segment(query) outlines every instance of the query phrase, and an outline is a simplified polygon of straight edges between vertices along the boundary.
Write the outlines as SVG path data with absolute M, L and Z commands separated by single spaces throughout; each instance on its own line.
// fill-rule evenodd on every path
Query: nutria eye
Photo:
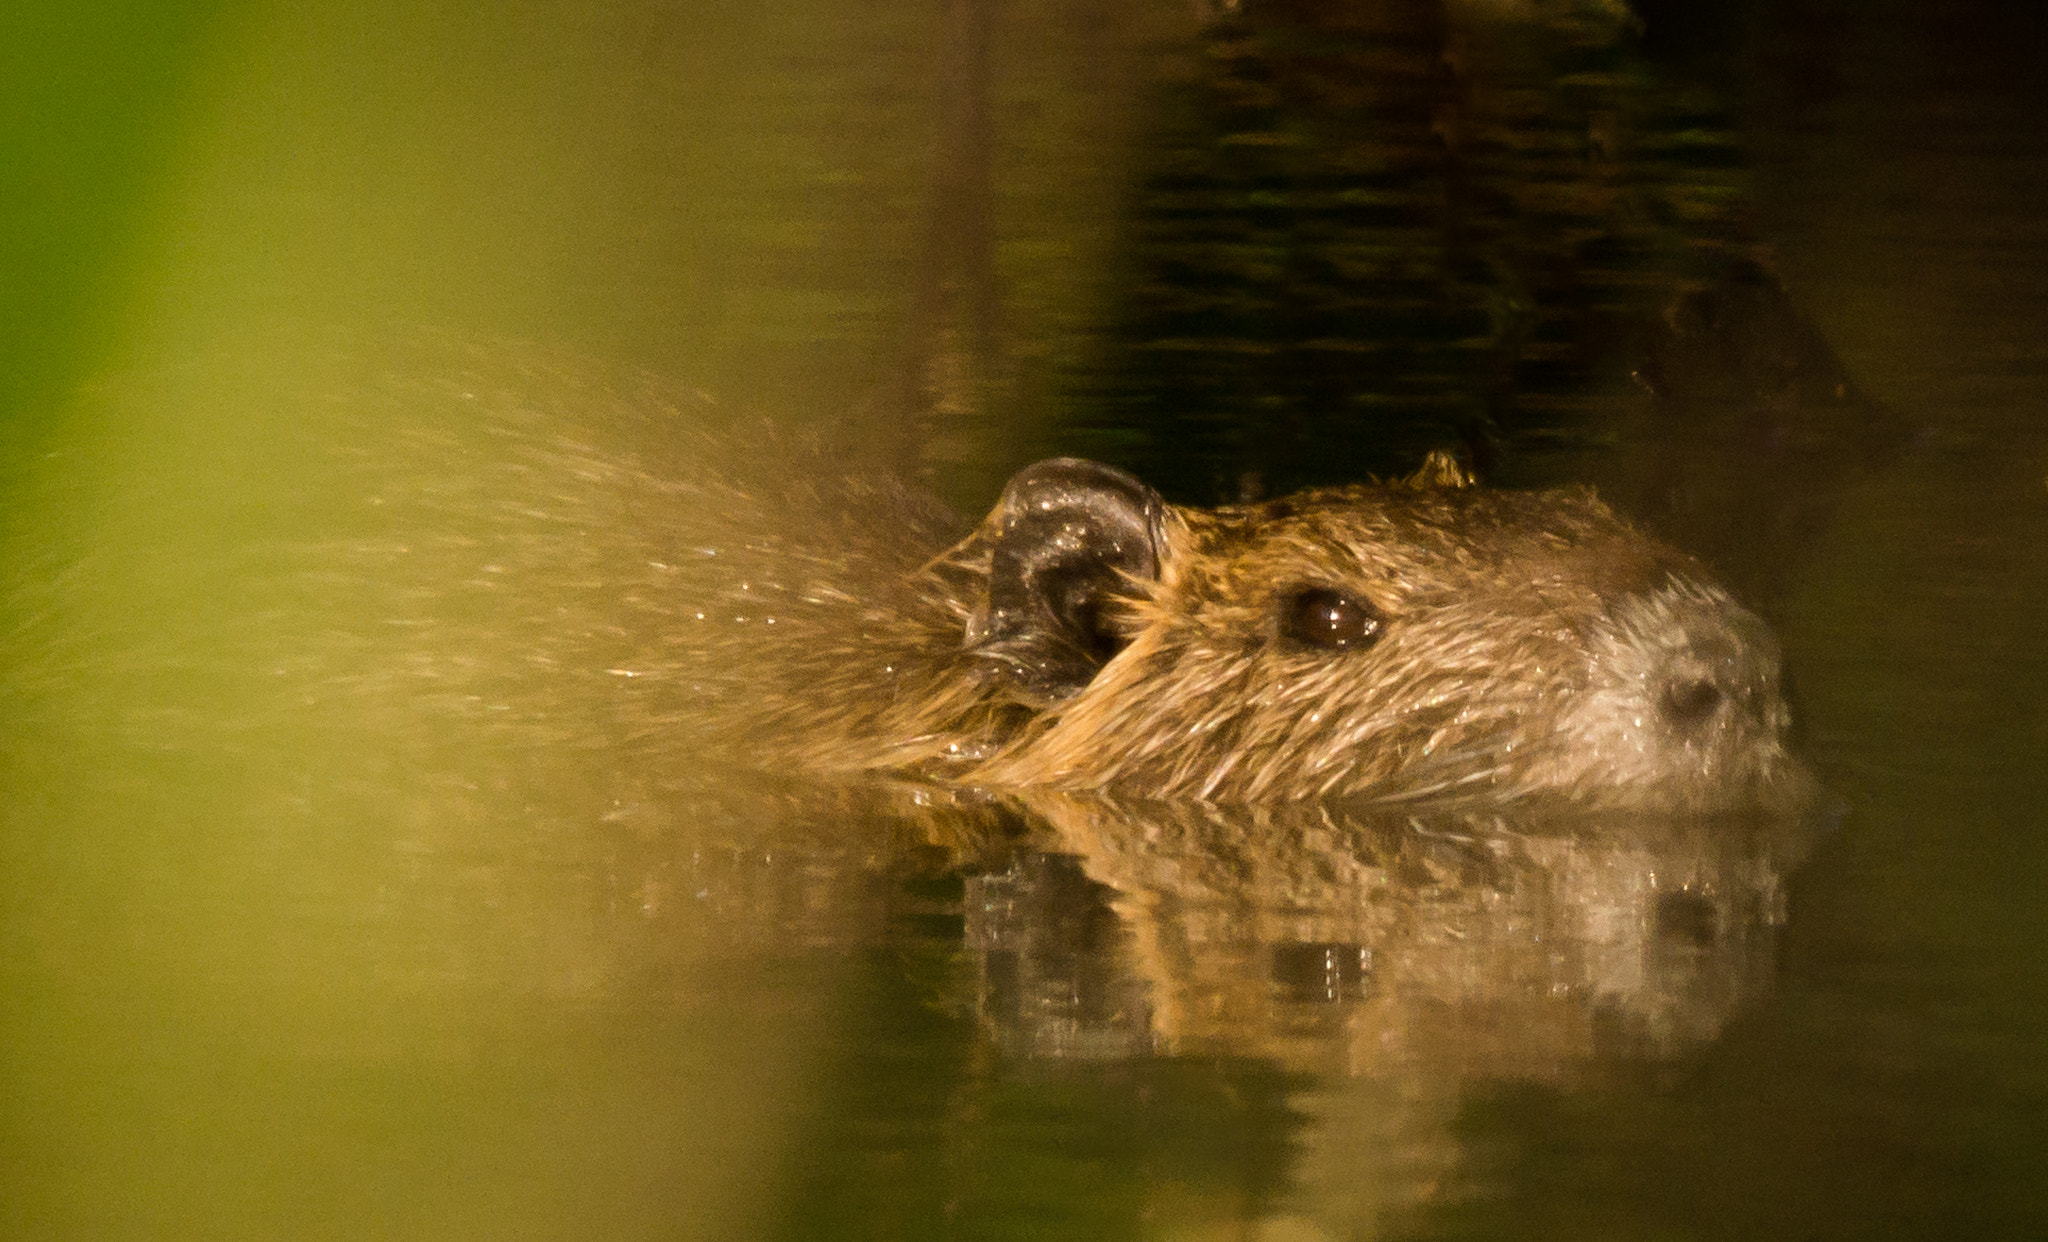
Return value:
M 1366 601 L 1329 588 L 1312 587 L 1297 590 L 1282 598 L 1279 630 L 1282 638 L 1301 647 L 1323 650 L 1363 649 L 1376 641 L 1383 629 L 1384 617 Z

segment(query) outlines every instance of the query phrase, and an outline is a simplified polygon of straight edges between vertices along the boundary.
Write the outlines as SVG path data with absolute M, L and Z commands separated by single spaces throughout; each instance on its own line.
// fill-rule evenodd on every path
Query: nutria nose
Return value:
M 1761 622 L 1745 610 L 1725 599 L 1674 600 L 1669 617 L 1674 624 L 1666 636 L 1669 643 L 1658 674 L 1652 682 L 1655 709 L 1666 723 L 1683 733 L 1696 734 L 1721 720 L 1728 711 L 1765 711 L 1775 699 L 1778 661 L 1775 641 Z
M 1645 802 L 1664 800 L 1673 806 L 1721 806 L 1742 803 L 1774 783 L 1785 760 L 1783 744 L 1791 720 L 1780 690 L 1780 651 L 1766 624 L 1710 583 L 1676 573 L 1663 582 L 1616 599 L 1585 633 L 1588 693 L 1573 695 L 1557 726 L 1577 769 L 1568 783 L 1594 797 L 1598 789 L 1628 787 Z M 1683 902 L 1674 904 L 1670 917 L 1684 923 Z

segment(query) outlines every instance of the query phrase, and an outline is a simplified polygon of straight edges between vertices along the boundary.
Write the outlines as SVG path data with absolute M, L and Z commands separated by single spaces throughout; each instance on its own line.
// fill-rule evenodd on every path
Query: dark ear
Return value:
M 1026 699 L 1044 706 L 1078 692 L 1125 643 L 1106 607 L 1113 596 L 1130 594 L 1127 579 L 1150 581 L 1157 577 L 1164 505 L 1158 494 L 1134 477 L 1111 467 L 1080 459 L 1057 458 L 1026 467 L 1010 479 L 994 516 L 996 527 L 986 597 L 967 624 L 967 653 L 1000 666 Z

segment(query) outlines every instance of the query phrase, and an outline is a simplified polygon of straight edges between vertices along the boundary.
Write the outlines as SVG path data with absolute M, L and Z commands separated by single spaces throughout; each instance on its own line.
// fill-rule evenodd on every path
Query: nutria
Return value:
M 1096 789 L 1136 796 L 1238 803 L 1331 797 L 1516 799 L 1555 794 L 1579 803 L 1702 808 L 1796 786 L 1773 636 L 1687 557 L 1635 531 L 1586 491 L 1512 492 L 1481 489 L 1443 458 L 1401 483 L 1314 490 L 1281 500 L 1205 511 L 1171 506 L 1134 477 L 1105 465 L 1063 457 L 1020 470 L 987 520 L 949 548 L 918 549 L 910 523 L 896 563 L 930 557 L 890 582 L 872 551 L 850 559 L 847 546 L 773 547 L 760 541 L 693 548 L 669 597 L 684 625 L 671 639 L 681 664 L 651 663 L 652 683 L 711 691 L 754 753 L 815 769 L 903 772 L 985 787 Z M 871 510 L 852 530 L 872 537 L 874 509 L 917 511 L 893 488 L 869 485 L 836 494 Z M 851 509 L 821 520 L 844 534 Z
M 166 685 L 165 660 L 189 665 L 195 693 L 171 705 L 199 726 L 234 717 L 265 731 L 297 720 L 326 739 L 354 726 L 422 764 L 472 765 L 475 745 L 608 771 L 702 759 L 797 772 L 895 774 L 991 789 L 1103 789 L 1130 796 L 1246 803 L 1330 797 L 1511 799 L 1556 794 L 1579 803 L 1698 808 L 1794 783 L 1773 637 L 1686 556 L 1637 532 L 1587 491 L 1516 492 L 1482 489 L 1440 460 L 1416 478 L 1207 510 L 1177 507 L 1121 469 L 1062 457 L 1018 471 L 987 520 L 968 530 L 924 494 L 798 436 L 717 429 L 701 398 L 541 354 L 442 345 L 370 361 L 262 360 L 254 374 L 131 394 L 108 413 L 109 427 L 146 411 L 189 440 L 198 411 L 229 410 L 216 446 L 190 448 L 181 488 L 221 511 L 185 528 L 258 534 L 228 551 L 174 533 L 142 507 L 120 556 L 83 567 L 141 566 L 175 592 L 177 615 L 138 609 L 135 586 L 110 586 L 107 627 L 138 627 L 130 673 L 109 647 L 92 661 L 109 685 Z M 52 679 L 54 701 L 81 715 L 99 711 Z M 89 587 L 83 570 L 43 578 L 70 593 Z M 159 738 L 183 728 L 166 708 L 147 727 Z

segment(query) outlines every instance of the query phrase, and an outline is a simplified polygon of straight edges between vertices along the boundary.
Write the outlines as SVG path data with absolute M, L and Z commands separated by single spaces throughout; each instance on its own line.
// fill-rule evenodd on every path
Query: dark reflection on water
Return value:
M 1430 3 L 1238 5 L 1202 33 L 1206 66 L 1170 98 L 1167 123 L 1141 158 L 1142 180 L 1122 261 L 1128 272 L 1099 364 L 1079 383 L 1076 421 L 1176 490 L 1206 501 L 1398 471 L 1430 449 L 1459 443 L 1490 473 L 1503 457 L 1596 440 L 1601 405 L 1624 402 L 1632 355 L 1659 303 L 1681 279 L 1706 280 L 1746 242 L 1735 214 L 1741 159 L 1724 104 L 1710 92 L 1656 89 L 1619 8 L 1559 5 L 1540 20 L 1517 20 Z

